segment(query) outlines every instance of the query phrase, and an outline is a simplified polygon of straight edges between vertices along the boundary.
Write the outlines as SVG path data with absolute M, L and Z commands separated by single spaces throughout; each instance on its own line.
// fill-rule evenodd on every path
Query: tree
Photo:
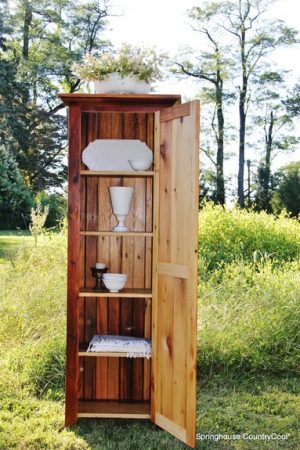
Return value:
M 289 114 L 290 114 L 294 117 L 300 116 L 300 83 L 297 83 L 294 87 L 292 91 L 290 96 L 284 102 L 285 105 Z
M 0 120 L 0 139 L 14 156 L 24 177 L 34 193 L 63 183 L 66 177 L 66 118 L 58 112 L 65 106 L 56 96 L 61 89 L 71 93 L 80 88 L 80 81 L 71 71 L 72 62 L 81 59 L 87 51 L 102 51 L 108 44 L 100 40 L 100 35 L 106 24 L 105 19 L 108 15 L 109 0 L 87 2 L 71 0 L 19 0 L 16 4 L 16 8 L 11 10 L 5 19 L 6 24 L 10 31 L 4 35 L 4 45 L 0 54 L 0 77 L 0 107 L 5 114 Z
M 23 227 L 27 225 L 31 207 L 32 205 L 32 198 L 28 188 L 24 183 L 16 162 L 6 149 L 2 146 L 0 146 L 0 229 L 9 229 L 19 227 Z
M 281 20 L 271 21 L 267 21 L 263 18 L 267 10 L 272 4 L 273 0 L 237 0 L 239 1 L 229 3 L 221 8 L 225 23 L 220 24 L 221 28 L 230 33 L 238 41 L 239 55 L 240 79 L 241 82 L 238 88 L 239 92 L 239 158 L 238 181 L 238 203 L 242 208 L 244 205 L 244 177 L 245 155 L 246 131 L 246 121 L 248 109 L 251 98 L 250 88 L 251 84 L 251 79 L 258 67 L 269 53 L 280 46 L 290 45 L 296 42 L 295 37 L 297 33 L 294 29 L 287 27 Z
M 211 201 L 215 203 L 216 203 L 216 193 L 215 189 L 216 183 L 216 176 L 215 172 L 209 169 L 202 169 L 201 171 L 199 183 L 199 207 L 200 207 L 207 201 Z
M 35 200 L 36 205 L 40 204 L 42 208 L 48 207 L 48 213 L 45 224 L 45 228 L 52 228 L 56 227 L 56 228 L 60 225 L 67 214 L 67 198 L 66 193 L 54 193 L 50 194 L 45 192 L 40 192 L 36 195 Z
M 0 63 L 0 110 L 1 114 L 0 123 L 0 141 L 14 156 L 24 177 L 33 192 L 52 186 L 60 185 L 65 180 L 66 174 L 64 150 L 66 146 L 66 120 L 64 116 L 60 115 L 49 116 L 44 108 L 26 102 L 28 91 L 26 84 L 17 80 L 18 75 L 13 62 L 2 59 Z
M 277 173 L 278 180 L 278 185 L 272 197 L 271 205 L 272 204 L 273 212 L 278 213 L 284 209 L 289 212 L 291 216 L 298 217 L 300 213 L 300 161 L 291 163 L 281 168 Z
M 224 132 L 225 128 L 224 113 L 224 99 L 226 99 L 224 88 L 224 80 L 229 62 L 225 59 L 226 48 L 221 44 L 222 40 L 215 28 L 210 28 L 210 20 L 215 8 L 215 4 L 211 4 L 206 8 L 194 7 L 188 11 L 188 15 L 192 22 L 194 31 L 201 33 L 205 38 L 210 49 L 199 52 L 194 63 L 190 60 L 185 59 L 175 62 L 179 69 L 179 73 L 202 80 L 212 86 L 211 88 L 204 88 L 202 91 L 202 96 L 206 102 L 213 103 L 214 107 L 211 123 L 211 128 L 216 144 L 216 158 L 213 157 L 211 151 L 207 147 L 202 145 L 201 149 L 208 157 L 215 167 L 216 171 L 215 182 L 216 187 L 214 196 L 216 203 L 225 204 L 224 158 Z
M 208 33 L 217 28 L 223 42 L 231 43 L 231 50 L 228 55 L 236 69 L 232 77 L 239 81 L 237 87 L 239 118 L 239 150 L 238 179 L 238 203 L 242 208 L 244 205 L 244 176 L 247 116 L 251 103 L 251 93 L 252 79 L 255 73 L 266 61 L 267 56 L 275 49 L 281 46 L 289 46 L 296 42 L 296 30 L 286 26 L 282 20 L 267 21 L 264 16 L 273 3 L 273 0 L 230 0 L 206 3 L 202 6 L 201 11 L 207 11 L 207 17 L 209 21 Z
M 299 138 L 294 134 L 292 117 L 287 112 L 284 106 L 283 97 L 286 91 L 286 86 L 284 82 L 285 74 L 278 71 L 274 72 L 264 72 L 260 74 L 256 74 L 255 87 L 255 95 L 253 95 L 253 99 L 256 103 L 257 108 L 252 122 L 254 126 L 258 128 L 257 135 L 262 137 L 257 140 L 258 146 L 264 147 L 263 156 L 259 164 L 256 181 L 255 207 L 259 210 L 263 209 L 269 212 L 272 212 L 271 201 L 272 194 L 275 187 L 275 179 L 272 173 L 271 163 L 274 155 L 278 150 L 286 152 L 290 152 L 294 150 L 295 145 L 299 142 Z
M 7 0 L 0 0 L 0 49 L 4 50 L 5 48 L 5 36 L 8 31 L 9 31 L 6 25 L 6 20 L 8 8 Z

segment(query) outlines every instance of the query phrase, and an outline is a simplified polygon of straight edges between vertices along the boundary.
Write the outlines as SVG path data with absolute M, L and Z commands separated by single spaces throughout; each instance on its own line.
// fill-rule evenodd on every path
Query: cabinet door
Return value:
M 155 207 L 154 220 L 155 240 L 153 268 L 154 272 L 153 329 L 152 339 L 153 347 L 152 419 L 154 423 L 163 428 L 190 446 L 195 447 L 196 383 L 196 325 L 197 303 L 197 237 L 199 166 L 199 101 L 174 106 L 156 114 L 157 154 L 155 165 L 156 177 L 155 194 L 158 199 Z

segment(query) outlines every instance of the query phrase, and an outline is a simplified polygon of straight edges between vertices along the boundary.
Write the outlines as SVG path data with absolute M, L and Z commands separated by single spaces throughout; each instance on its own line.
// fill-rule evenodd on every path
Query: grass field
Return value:
M 207 207 L 200 216 L 199 302 L 198 371 L 197 418 L 197 449 L 236 450 L 272 450 L 300 448 L 300 369 L 299 308 L 300 291 L 299 258 L 300 224 L 282 217 L 276 221 L 270 216 L 247 213 L 221 211 L 217 208 Z M 64 400 L 66 262 L 66 237 L 63 231 L 55 235 L 45 236 L 35 248 L 31 237 L 0 233 L 0 251 L 14 250 L 4 261 L 0 274 L 1 303 L 0 344 L 0 449 L 24 449 L 107 450 L 111 449 L 172 450 L 188 448 L 177 440 L 148 421 L 104 420 L 82 420 L 72 429 L 63 428 Z M 230 257 L 225 253 L 232 248 Z
M 29 246 L 34 244 L 34 240 L 31 236 L 29 231 L 19 230 L 5 230 L 7 231 L 0 230 L 0 264 L 6 263 L 8 259 L 13 256 L 20 247 L 24 246 L 29 245 Z

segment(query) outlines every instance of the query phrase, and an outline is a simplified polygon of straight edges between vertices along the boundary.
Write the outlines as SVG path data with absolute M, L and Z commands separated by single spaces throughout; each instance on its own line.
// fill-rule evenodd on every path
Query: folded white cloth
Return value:
M 94 335 L 92 339 L 89 344 L 87 351 L 90 352 L 125 352 L 127 357 L 144 357 L 148 359 L 151 358 L 151 343 L 150 339 L 129 336 L 111 335 Z

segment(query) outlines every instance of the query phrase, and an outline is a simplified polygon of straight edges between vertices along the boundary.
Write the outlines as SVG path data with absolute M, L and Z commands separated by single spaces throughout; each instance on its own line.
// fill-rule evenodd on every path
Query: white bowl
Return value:
M 126 278 L 127 280 L 128 275 L 126 274 L 110 273 L 105 273 L 104 275 L 103 273 L 103 278 L 116 279 L 122 279 Z
M 152 161 L 152 159 L 131 159 L 133 160 L 128 160 L 129 163 L 133 170 L 140 171 L 147 170 L 151 167 Z
M 112 292 L 117 292 L 124 287 L 127 281 L 128 276 L 125 274 L 104 274 L 103 276 L 103 280 L 104 284 L 109 291 Z
M 127 281 L 127 277 L 111 278 L 113 277 L 107 277 L 102 279 L 105 280 L 110 281 L 115 282 L 113 281 L 120 282 L 118 281 L 122 282 L 125 281 L 125 282 Z
M 151 85 L 145 81 L 139 79 L 133 74 L 123 77 L 118 72 L 114 72 L 107 75 L 105 79 L 100 81 L 98 80 L 93 80 L 94 88 L 94 93 L 136 93 L 138 94 L 149 93 L 151 89 Z

